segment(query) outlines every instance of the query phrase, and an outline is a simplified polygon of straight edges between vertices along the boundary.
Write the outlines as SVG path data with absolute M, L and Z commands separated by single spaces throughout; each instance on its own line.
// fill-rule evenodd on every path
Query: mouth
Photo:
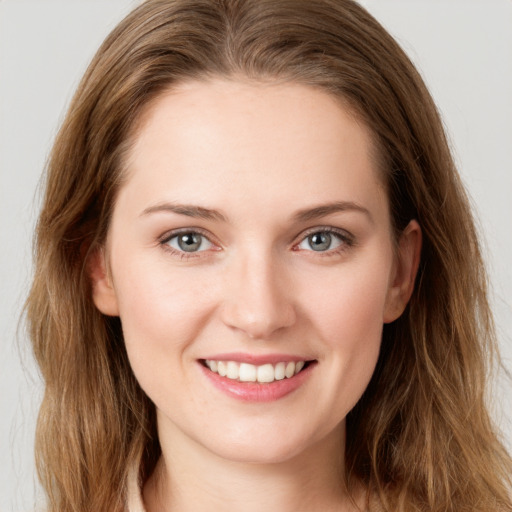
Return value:
M 315 360 L 282 361 L 275 363 L 267 363 L 259 365 L 229 360 L 221 360 L 205 359 L 201 361 L 202 365 L 213 373 L 239 383 L 250 383 L 269 384 L 274 382 L 292 378 L 316 362 Z

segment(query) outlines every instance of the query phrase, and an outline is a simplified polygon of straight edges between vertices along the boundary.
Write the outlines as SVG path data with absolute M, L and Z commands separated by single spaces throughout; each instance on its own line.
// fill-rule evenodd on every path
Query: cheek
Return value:
M 338 376 L 337 389 L 351 390 L 337 400 L 344 400 L 343 407 L 347 412 L 353 407 L 364 391 L 373 373 L 379 355 L 383 325 L 383 317 L 388 289 L 389 275 L 389 266 L 380 261 L 376 261 L 369 265 L 355 266 L 339 272 L 339 275 L 331 277 L 327 285 L 310 296 L 308 317 L 315 332 L 319 334 L 327 355 L 326 364 L 330 366 L 332 374 Z
M 124 265 L 122 260 L 118 262 L 115 284 L 124 336 L 128 352 L 139 357 L 146 355 L 154 358 L 169 351 L 185 352 L 190 343 L 201 329 L 207 315 L 212 308 L 208 291 L 203 289 L 204 280 L 199 273 L 172 271 L 163 263 L 141 260 Z
M 202 398 L 191 394 L 188 400 L 182 400 L 183 389 L 190 389 L 190 363 L 194 358 L 194 341 L 198 338 L 212 310 L 211 299 L 206 291 L 202 293 L 203 283 L 201 276 L 182 272 L 170 271 L 166 265 L 158 266 L 154 261 L 149 264 L 131 264 L 125 267 L 118 265 L 118 285 L 116 289 L 125 344 L 132 371 L 143 390 L 159 408 L 172 410 L 176 414 L 186 415 L 188 410 Z
M 342 269 L 337 273 L 332 273 L 321 287 L 308 286 L 309 300 L 303 302 L 310 310 L 309 316 L 324 334 L 324 339 L 335 344 L 352 342 L 360 344 L 375 337 L 375 332 L 381 332 L 389 284 L 389 266 L 380 261 L 376 261 L 366 265 L 355 265 Z

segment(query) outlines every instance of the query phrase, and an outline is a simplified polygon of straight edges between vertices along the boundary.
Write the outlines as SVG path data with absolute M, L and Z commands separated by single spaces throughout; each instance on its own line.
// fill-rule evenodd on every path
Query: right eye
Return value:
M 205 236 L 197 232 L 192 231 L 188 232 L 182 232 L 171 236 L 162 242 L 164 244 L 179 252 L 190 253 L 205 251 L 210 249 L 214 246 Z

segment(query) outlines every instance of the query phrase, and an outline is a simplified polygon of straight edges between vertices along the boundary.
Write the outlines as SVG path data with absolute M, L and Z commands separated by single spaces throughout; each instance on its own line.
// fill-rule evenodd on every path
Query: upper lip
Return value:
M 265 364 L 276 364 L 280 362 L 312 361 L 314 359 L 298 355 L 286 354 L 261 354 L 259 355 L 244 353 L 235 352 L 237 353 L 230 353 L 214 354 L 204 358 L 204 360 L 227 361 L 232 361 L 240 363 L 249 363 L 257 366 Z

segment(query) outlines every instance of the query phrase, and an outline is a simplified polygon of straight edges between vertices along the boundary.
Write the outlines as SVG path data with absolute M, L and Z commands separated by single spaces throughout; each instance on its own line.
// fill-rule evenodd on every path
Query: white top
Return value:
M 141 491 L 138 480 L 138 468 L 134 467 L 130 473 L 128 478 L 127 499 L 127 512 L 146 512 L 143 503 Z

